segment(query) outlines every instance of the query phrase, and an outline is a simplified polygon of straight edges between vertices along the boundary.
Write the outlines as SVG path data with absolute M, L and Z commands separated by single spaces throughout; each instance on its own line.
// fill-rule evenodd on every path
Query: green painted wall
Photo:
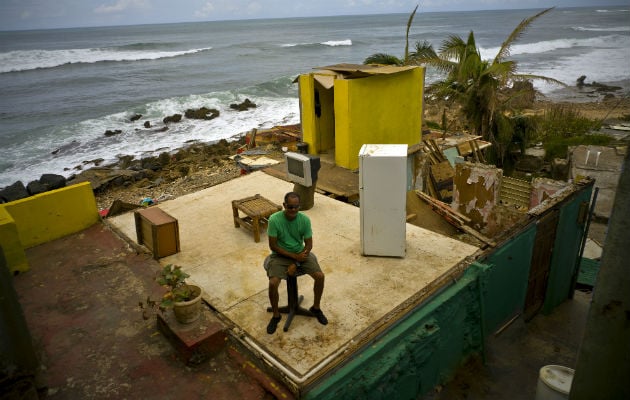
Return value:
M 570 297 L 573 286 L 573 277 L 579 267 L 578 255 L 583 235 L 584 225 L 578 222 L 578 217 L 581 203 L 590 201 L 592 190 L 592 185 L 561 205 L 559 219 L 552 257 L 546 295 L 542 310 L 543 313 L 547 314 Z
M 473 262 L 461 278 L 430 299 L 356 355 L 313 386 L 306 388 L 303 399 L 415 399 L 426 394 L 437 385 L 448 380 L 471 354 L 483 352 L 483 340 L 523 310 L 527 290 L 529 273 L 537 226 L 534 221 L 478 262 Z M 590 199 L 592 184 L 560 204 L 560 215 L 545 306 L 552 308 L 567 299 L 580 244 L 582 228 L 577 221 L 580 203 Z
M 477 280 L 478 268 L 469 268 L 463 277 L 417 309 L 410 317 L 403 320 L 375 341 L 317 386 L 310 389 L 305 395 L 304 399 L 415 399 L 421 394 L 427 393 L 438 384 L 447 380 L 470 354 L 479 353 L 482 349 L 482 337 L 480 325 L 481 315 Z
M 500 248 L 479 263 L 473 263 L 480 268 L 480 281 L 484 336 L 490 335 L 513 317 L 523 311 L 528 284 L 528 279 L 536 234 L 536 225 L 532 224 L 506 243 L 501 244 Z

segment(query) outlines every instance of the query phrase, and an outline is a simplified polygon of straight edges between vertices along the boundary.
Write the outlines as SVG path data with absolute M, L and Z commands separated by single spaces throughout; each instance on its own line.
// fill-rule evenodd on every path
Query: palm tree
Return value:
M 409 34 L 410 28 L 416 13 L 418 6 L 417 4 L 416 6 L 410 15 L 407 23 L 406 32 L 406 40 L 404 58 L 402 60 L 395 56 L 384 53 L 377 53 L 367 57 L 364 61 L 364 64 L 371 64 L 394 65 L 407 65 L 409 58 Z
M 518 82 L 538 80 L 564 85 L 562 82 L 543 76 L 517 73 L 517 62 L 509 59 L 511 46 L 518 40 L 533 21 L 555 8 L 551 7 L 523 20 L 511 33 L 502 44 L 494 60 L 483 60 L 475 41 L 474 32 L 470 32 L 466 40 L 452 34 L 442 44 L 438 53 L 429 42 L 417 43 L 413 52 L 407 55 L 407 63 L 429 66 L 446 75 L 444 79 L 436 81 L 428 87 L 428 93 L 451 104 L 459 104 L 470 129 L 475 133 L 492 142 L 501 165 L 514 131 L 508 115 L 515 110 L 511 105 L 515 99 L 532 92 L 534 86 L 520 85 L 526 89 L 512 90 Z

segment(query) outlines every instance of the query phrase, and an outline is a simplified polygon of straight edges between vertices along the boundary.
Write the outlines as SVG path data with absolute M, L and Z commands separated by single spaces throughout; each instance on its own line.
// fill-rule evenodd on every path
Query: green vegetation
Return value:
M 568 147 L 582 145 L 596 145 L 605 146 L 609 144 L 613 141 L 613 138 L 609 136 L 598 134 L 593 134 L 589 135 L 584 134 L 580 135 L 567 137 L 553 137 L 544 141 L 543 144 L 545 151 L 545 159 L 549 161 L 555 158 L 567 158 Z
M 450 35 L 442 44 L 437 52 L 428 41 L 417 42 L 413 51 L 408 52 L 408 32 L 417 8 L 410 15 L 407 28 L 404 65 L 423 65 L 434 68 L 444 75 L 443 79 L 436 81 L 427 88 L 427 94 L 444 102 L 446 108 L 456 104 L 461 106 L 461 113 L 467 122 L 467 126 L 472 132 L 481 136 L 493 144 L 493 161 L 501 167 L 512 144 L 515 132 L 515 125 L 510 116 L 516 115 L 523 104 L 523 99 L 533 99 L 535 90 L 530 81 L 539 80 L 562 85 L 563 83 L 549 77 L 517 73 L 517 62 L 508 59 L 512 45 L 520 38 L 525 31 L 536 19 L 554 9 L 549 8 L 523 20 L 510 34 L 505 40 L 493 60 L 483 60 L 474 35 L 471 30 L 466 40 L 456 35 Z M 387 60 L 386 54 L 379 54 L 379 59 Z M 365 62 L 377 59 L 369 57 Z
M 572 105 L 554 104 L 546 109 L 539 123 L 539 133 L 542 139 L 560 137 L 567 138 L 573 136 L 585 134 L 593 130 L 599 130 L 601 127 L 601 121 L 597 121 L 589 119 L 580 115 L 579 111 Z
M 431 129 L 438 130 L 442 129 L 441 125 L 438 123 L 433 121 L 427 120 L 426 119 L 425 124 L 426 126 Z

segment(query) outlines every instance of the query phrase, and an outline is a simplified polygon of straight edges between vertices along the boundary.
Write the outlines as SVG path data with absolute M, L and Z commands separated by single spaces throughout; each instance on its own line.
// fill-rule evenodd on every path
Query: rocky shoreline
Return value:
M 208 144 L 198 143 L 190 144 L 173 152 L 163 152 L 159 156 L 136 159 L 132 156 L 122 156 L 116 164 L 104 166 L 97 166 L 86 169 L 66 180 L 68 185 L 89 181 L 93 187 L 99 210 L 108 209 L 115 200 L 138 205 L 144 201 L 159 202 L 210 187 L 234 178 L 245 172 L 231 157 L 241 151 L 246 150 L 248 145 L 245 133 L 227 140 L 223 139 L 216 143 Z M 630 116 L 630 98 L 624 97 L 607 96 L 598 101 L 584 102 L 560 102 L 543 99 L 535 101 L 529 112 L 540 113 L 554 104 L 566 104 L 578 110 L 584 117 L 601 120 L 610 123 L 626 119 Z M 425 120 L 441 121 L 441 106 L 427 102 L 425 109 Z M 282 159 L 282 151 L 279 144 L 268 144 L 263 148 L 257 148 L 269 158 Z M 196 114 L 202 118 L 215 117 L 213 110 L 200 110 Z M 452 116 L 449 125 L 453 130 L 459 129 L 456 119 Z M 244 107 L 255 107 L 254 103 L 249 103 Z M 187 110 L 189 116 L 195 110 Z

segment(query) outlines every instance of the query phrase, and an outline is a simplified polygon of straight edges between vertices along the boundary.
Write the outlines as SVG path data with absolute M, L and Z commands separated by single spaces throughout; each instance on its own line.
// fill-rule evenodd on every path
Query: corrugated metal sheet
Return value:
M 500 199 L 503 204 L 511 204 L 523 207 L 529 208 L 532 188 L 530 182 L 509 177 L 503 177 L 500 193 Z

